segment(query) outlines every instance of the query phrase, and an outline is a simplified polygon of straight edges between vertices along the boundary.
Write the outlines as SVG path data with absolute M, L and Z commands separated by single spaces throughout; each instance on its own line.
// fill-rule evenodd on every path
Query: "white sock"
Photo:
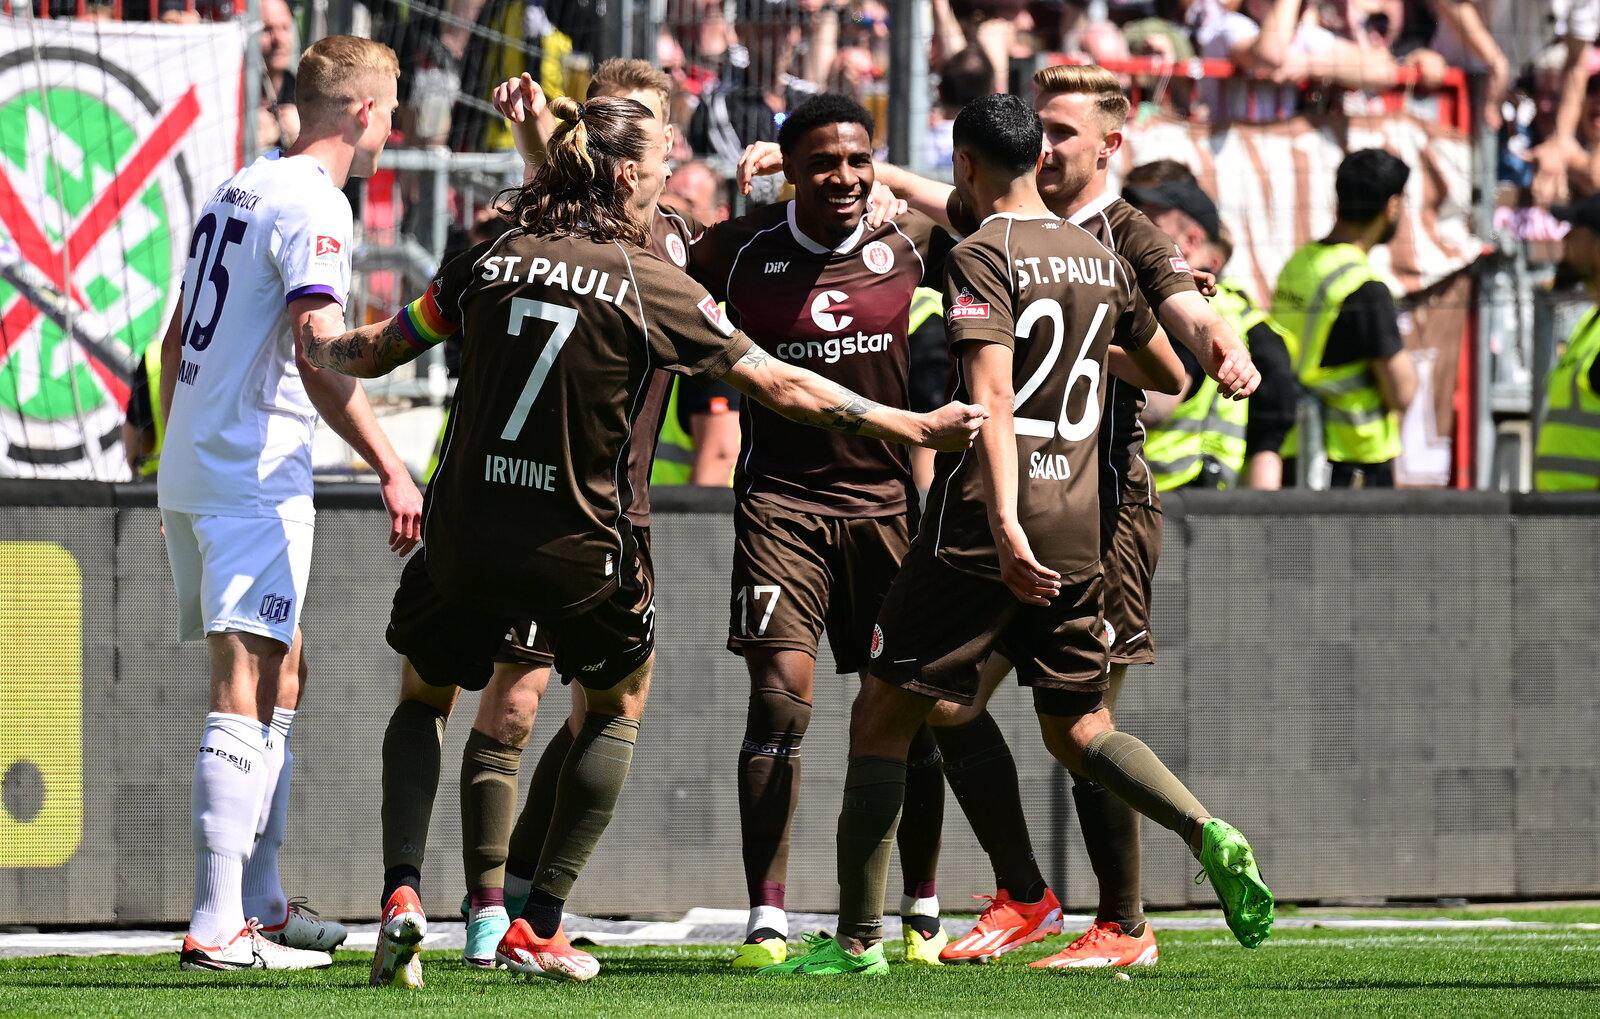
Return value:
M 531 893 L 533 879 L 520 877 L 507 873 L 504 877 L 503 894 L 505 902 L 520 901 L 525 902 Z
M 940 905 L 937 896 L 932 896 L 921 898 L 916 898 L 903 894 L 901 898 L 900 909 L 900 916 L 924 916 L 936 918 L 940 917 Z
M 469 923 L 475 922 L 484 917 L 498 916 L 505 919 L 510 919 L 504 906 L 488 906 L 480 908 L 476 908 L 469 911 Z
M 787 940 L 788 934 L 788 928 L 786 912 L 781 908 L 763 905 L 751 908 L 746 929 L 746 937 L 761 928 L 768 928 L 776 931 Z
M 267 742 L 267 773 L 269 782 L 260 812 L 254 849 L 244 871 L 242 889 L 243 910 L 247 917 L 255 916 L 267 927 L 277 926 L 287 919 L 288 905 L 279 874 L 278 855 L 284 839 L 294 756 L 288 749 L 288 740 L 295 714 L 291 709 L 275 708 Z
M 192 783 L 192 829 L 196 862 L 194 901 L 189 933 L 201 946 L 222 947 L 240 932 L 245 922 L 241 901 L 243 872 L 252 850 L 260 805 L 265 792 L 265 748 L 267 727 L 254 718 L 214 711 L 206 716 Z

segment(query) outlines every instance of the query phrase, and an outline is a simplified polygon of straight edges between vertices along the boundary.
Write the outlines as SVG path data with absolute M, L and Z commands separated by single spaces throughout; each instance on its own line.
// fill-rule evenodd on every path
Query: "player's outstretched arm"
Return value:
M 874 162 L 877 183 L 887 187 L 899 198 L 904 200 L 911 209 L 923 213 L 947 230 L 953 230 L 949 208 L 956 191 L 952 185 L 918 175 L 901 167 L 881 161 Z
M 400 329 L 397 317 L 345 331 L 342 316 L 332 320 L 308 321 L 299 328 L 300 354 L 312 367 L 360 378 L 375 378 L 383 375 L 421 355 L 425 349 L 411 343 Z
M 373 467 L 380 480 L 380 492 L 392 521 L 388 546 L 399 555 L 406 555 L 417 545 L 421 537 L 422 496 L 376 420 L 363 389 L 356 380 L 334 366 L 320 364 L 310 356 L 311 350 L 318 349 L 317 335 L 337 332 L 343 329 L 342 308 L 329 297 L 319 295 L 297 299 L 289 305 L 290 321 L 296 336 L 304 338 L 297 356 L 307 394 L 319 414 L 362 460 Z
M 529 73 L 525 72 L 519 76 L 507 80 L 494 88 L 491 96 L 494 107 L 509 123 L 516 148 L 524 161 L 524 183 L 531 179 L 536 169 L 546 159 L 546 142 L 554 132 L 556 125 L 554 117 L 548 110 L 546 99 L 541 88 Z
M 823 429 L 947 451 L 968 449 L 989 414 L 982 406 L 953 403 L 925 414 L 883 406 L 815 373 L 774 358 L 754 344 L 723 378 L 742 393 L 760 401 L 791 420 Z
M 1192 351 L 1206 374 L 1218 381 L 1222 395 L 1236 399 L 1245 399 L 1260 385 L 1261 376 L 1246 347 L 1234 331 L 1199 292 L 1174 293 L 1161 303 L 1158 314 L 1160 323 L 1170 335 Z
M 961 348 L 962 370 L 971 394 L 991 410 L 989 423 L 980 431 L 975 444 L 979 474 L 984 482 L 989 523 L 998 556 L 1002 581 L 1023 604 L 1046 606 L 1060 591 L 1060 574 L 1037 562 L 1018 517 L 1018 478 L 1016 434 L 1013 419 L 1014 393 L 1012 379 L 1013 351 L 1000 343 L 970 342 Z

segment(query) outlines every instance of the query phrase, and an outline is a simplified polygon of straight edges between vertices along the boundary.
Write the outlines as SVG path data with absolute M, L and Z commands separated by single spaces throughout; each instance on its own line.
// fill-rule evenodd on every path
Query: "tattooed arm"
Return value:
M 318 295 L 296 299 L 289 306 L 290 323 L 298 342 L 297 358 L 306 392 L 321 417 L 379 477 L 380 492 L 391 517 L 390 548 L 403 556 L 419 542 L 422 498 L 407 469 L 377 423 L 365 393 L 343 361 L 331 359 L 332 343 L 374 328 L 370 327 L 345 334 L 342 308 L 328 296 Z M 330 357 L 319 361 L 319 355 Z
M 300 331 L 301 356 L 313 366 L 342 374 L 364 378 L 373 378 L 383 375 L 421 355 L 425 349 L 410 343 L 401 331 L 396 317 L 344 332 L 342 317 L 338 323 L 339 333 L 327 336 L 307 322 Z
M 883 406 L 813 372 L 773 358 L 758 345 L 753 345 L 723 378 L 735 388 L 794 421 L 827 430 L 943 450 L 966 449 L 987 415 L 981 406 L 952 403 L 926 414 Z

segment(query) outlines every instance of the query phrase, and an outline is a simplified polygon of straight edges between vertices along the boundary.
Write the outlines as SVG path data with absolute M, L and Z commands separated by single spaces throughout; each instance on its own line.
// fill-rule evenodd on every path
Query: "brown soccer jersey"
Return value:
M 803 235 L 795 223 L 792 202 L 777 204 L 709 229 L 692 251 L 691 272 L 727 305 L 731 319 L 773 356 L 825 376 L 878 403 L 900 408 L 908 407 L 908 323 L 915 288 L 937 277 L 943 254 L 955 242 L 924 215 L 908 214 L 871 231 L 864 224 L 836 248 L 829 249 Z M 906 512 L 910 464 L 904 448 L 879 440 L 828 433 L 793 423 L 753 400 L 741 404 L 742 445 L 734 485 L 740 496 L 757 496 L 793 510 L 842 517 L 883 516 Z
M 628 520 L 636 527 L 649 527 L 651 522 L 649 479 L 672 382 L 671 372 L 658 370 L 651 373 L 645 384 L 644 398 L 628 448 L 627 471 L 634 499 L 627 509 Z M 680 269 L 687 268 L 689 247 L 701 237 L 703 229 L 693 218 L 663 206 L 658 206 L 651 222 L 651 252 Z
M 1093 574 L 1100 557 L 1098 446 L 1107 347 L 1113 335 L 1133 350 L 1148 342 L 1157 330 L 1146 305 L 1136 296 L 1128 263 L 1081 229 L 1053 217 L 1025 217 L 1004 214 L 991 216 L 947 257 L 944 315 L 952 351 L 958 360 L 966 343 L 1001 343 L 1013 349 L 1014 427 L 1017 445 L 1018 517 L 1036 558 L 1070 583 Z M 935 554 L 954 567 L 977 575 L 998 576 L 997 556 L 987 518 L 985 485 L 974 452 L 940 454 L 927 512 L 917 542 L 932 542 Z M 972 401 L 966 380 L 958 374 L 957 401 Z
M 579 614 L 611 593 L 635 553 L 632 530 L 621 514 L 632 499 L 624 463 L 628 438 L 637 425 L 647 377 L 658 368 L 697 377 L 720 378 L 749 347 L 705 291 L 666 262 L 634 247 L 573 237 L 534 236 L 515 229 L 485 248 L 476 248 L 447 265 L 423 297 L 405 310 L 403 318 L 428 328 L 406 330 L 416 339 L 435 341 L 458 327 L 464 332 L 460 378 L 450 428 L 424 511 L 429 573 L 446 595 L 508 617 L 550 620 Z
M 1114 194 L 1106 194 L 1075 213 L 1070 218 L 1131 264 L 1137 288 L 1153 311 L 1172 295 L 1197 289 L 1188 265 L 1171 238 L 1138 210 Z M 1102 499 L 1108 504 L 1157 505 L 1159 501 L 1152 478 L 1142 455 L 1145 431 L 1138 417 L 1146 402 L 1143 389 L 1112 377 L 1108 379 L 1104 395 L 1107 425 L 1101 432 L 1101 469 Z

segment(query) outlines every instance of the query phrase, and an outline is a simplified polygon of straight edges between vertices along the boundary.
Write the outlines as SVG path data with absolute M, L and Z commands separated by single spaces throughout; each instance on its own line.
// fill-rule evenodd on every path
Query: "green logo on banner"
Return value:
M 159 173 L 149 176 L 129 195 L 117 174 L 141 143 L 141 129 L 101 99 L 69 87 L 22 92 L 0 103 L 0 171 L 9 179 L 0 183 L 5 212 L 0 229 L 25 259 L 59 285 L 70 268 L 68 296 L 100 317 L 113 341 L 137 356 L 159 335 L 172 289 L 173 229 Z M 10 347 L 0 355 L 0 409 L 43 422 L 66 422 L 114 401 L 102 377 L 84 360 L 94 354 L 77 348 L 56 323 L 32 312 L 30 303 L 4 279 L 0 279 L 0 343 Z M 78 235 L 89 215 L 115 217 L 102 232 L 90 230 L 87 237 Z M 22 343 L 24 320 L 39 330 L 37 343 Z

